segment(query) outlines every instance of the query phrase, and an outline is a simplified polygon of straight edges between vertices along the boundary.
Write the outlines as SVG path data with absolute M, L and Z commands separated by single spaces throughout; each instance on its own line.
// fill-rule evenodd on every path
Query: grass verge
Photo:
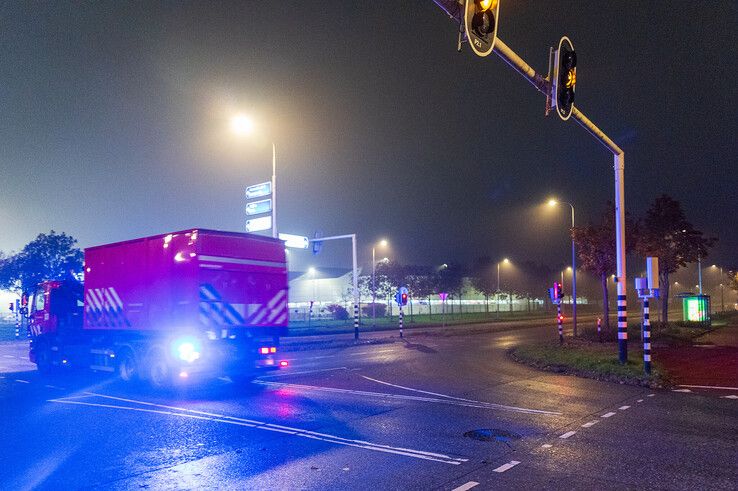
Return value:
M 649 387 L 665 387 L 671 384 L 658 364 L 652 362 L 652 374 L 648 376 L 644 374 L 642 350 L 629 345 L 629 361 L 625 364 L 619 364 L 617 357 L 617 345 L 613 343 L 595 343 L 585 340 L 568 340 L 562 345 L 539 345 L 523 346 L 512 349 L 509 354 L 514 360 L 541 370 L 572 375 L 606 381 Z

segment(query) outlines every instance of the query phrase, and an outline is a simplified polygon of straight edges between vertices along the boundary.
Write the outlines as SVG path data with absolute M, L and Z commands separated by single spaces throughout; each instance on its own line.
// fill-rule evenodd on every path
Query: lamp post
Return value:
M 721 312 L 725 312 L 724 305 L 724 295 L 723 274 L 723 268 L 713 264 L 711 267 L 714 269 L 719 269 L 719 283 L 721 295 Z
M 499 318 L 499 295 L 501 291 L 500 288 L 500 267 L 501 263 L 508 264 L 510 259 L 506 258 L 505 257 L 502 261 L 497 263 L 497 281 L 496 304 L 496 317 Z
M 571 246 L 572 266 L 571 265 L 572 271 L 572 313 L 573 333 L 574 337 L 577 337 L 577 305 L 576 282 L 576 257 L 575 242 L 572 234 Z M 569 202 L 561 202 L 570 206 L 571 210 L 571 228 L 573 229 L 575 225 L 575 213 L 573 204 Z M 548 203 L 549 206 L 556 206 L 560 202 L 552 198 Z M 563 285 L 563 278 L 562 283 Z
M 373 327 L 376 327 L 376 306 L 375 308 L 376 300 L 376 285 L 375 281 L 376 267 L 375 251 L 377 243 L 372 246 L 372 323 Z M 377 244 L 382 247 L 386 247 L 388 243 L 387 240 L 383 239 Z
M 276 210 L 277 206 L 276 195 L 276 144 L 272 141 L 272 165 L 271 188 L 271 192 L 272 208 L 271 212 L 272 220 L 272 238 L 278 238 L 277 223 L 277 214 Z M 252 119 L 247 116 L 242 114 L 238 114 L 231 119 L 231 127 L 234 132 L 240 136 L 250 135 L 254 130 L 254 124 Z

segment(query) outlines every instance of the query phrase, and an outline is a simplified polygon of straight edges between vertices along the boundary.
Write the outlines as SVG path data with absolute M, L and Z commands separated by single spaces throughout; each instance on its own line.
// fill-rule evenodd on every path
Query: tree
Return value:
M 476 290 L 484 295 L 485 299 L 485 308 L 486 314 L 489 314 L 489 297 L 497 292 L 497 287 L 494 276 L 495 263 L 488 257 L 481 257 L 476 260 L 473 273 L 471 277 L 471 284 Z
M 730 285 L 729 285 L 734 291 L 738 293 L 738 270 L 734 270 L 736 271 L 730 271 Z
M 703 232 L 697 230 L 687 221 L 680 203 L 664 193 L 655 200 L 647 211 L 638 240 L 637 249 L 642 256 L 659 257 L 659 269 L 660 295 L 662 302 L 662 318 L 666 324 L 668 320 L 669 276 L 674 273 L 680 268 L 706 257 L 709 249 L 715 244 L 716 239 L 711 237 L 703 237 Z
M 70 279 L 73 272 L 81 272 L 83 258 L 82 251 L 74 245 L 78 242 L 74 238 L 63 233 L 59 234 L 52 230 L 47 234 L 40 234 L 23 248 L 20 252 L 4 259 L 0 260 L 0 288 L 13 290 L 22 293 L 30 294 L 36 291 L 37 285 L 43 281 Z
M 439 293 L 444 292 L 448 293 L 452 296 L 456 294 L 460 300 L 463 287 L 464 270 L 459 264 L 451 264 L 445 265 L 439 270 L 435 276 L 435 286 L 438 292 Z M 460 305 L 460 312 L 461 310 L 461 303 Z
M 607 209 L 601 218 L 599 224 L 590 224 L 584 227 L 576 227 L 572 229 L 572 236 L 575 242 L 581 267 L 596 276 L 600 279 L 603 296 L 603 318 L 605 330 L 609 329 L 609 298 L 607 286 L 608 276 L 616 272 L 616 256 L 614 207 L 612 203 L 608 202 Z M 637 227 L 626 212 L 625 227 L 630 233 L 626 233 L 626 254 L 634 247 Z

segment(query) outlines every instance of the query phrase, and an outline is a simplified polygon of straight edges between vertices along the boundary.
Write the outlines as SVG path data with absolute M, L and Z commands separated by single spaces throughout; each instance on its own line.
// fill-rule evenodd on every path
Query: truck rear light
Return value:
M 268 354 L 269 352 L 269 348 L 267 347 L 262 347 L 259 349 L 259 353 L 262 354 Z
M 270 353 L 275 353 L 277 352 L 277 348 L 275 347 L 270 347 L 269 350 Z
M 282 367 L 287 367 L 288 365 L 288 361 L 284 360 L 283 360 L 279 362 L 279 366 Z

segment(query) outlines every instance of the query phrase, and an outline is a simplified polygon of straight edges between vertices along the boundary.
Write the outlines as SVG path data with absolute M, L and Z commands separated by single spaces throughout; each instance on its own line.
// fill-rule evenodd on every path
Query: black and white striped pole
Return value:
M 561 303 L 557 303 L 557 315 L 558 331 L 560 344 L 563 344 L 564 341 L 563 336 L 563 323 L 562 325 L 563 317 L 561 311 Z
M 16 312 L 16 316 L 15 333 L 15 337 L 16 339 L 19 338 L 20 327 L 21 323 L 19 312 Z
M 651 351 L 650 332 L 649 301 L 647 297 L 643 301 L 643 345 L 644 367 L 644 371 L 646 375 L 651 375 Z
M 399 330 L 400 338 L 403 338 L 403 328 L 404 314 L 402 304 L 400 304 L 399 309 Z

